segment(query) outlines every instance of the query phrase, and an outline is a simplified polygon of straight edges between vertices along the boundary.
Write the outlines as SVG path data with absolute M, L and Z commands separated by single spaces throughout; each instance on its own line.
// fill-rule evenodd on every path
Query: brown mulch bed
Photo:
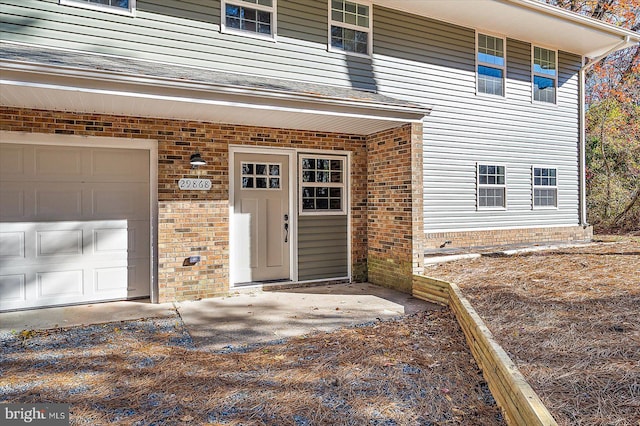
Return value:
M 640 237 L 616 238 L 614 242 L 602 242 L 585 246 L 504 257 L 485 257 L 442 264 L 426 268 L 425 275 L 457 283 L 486 323 L 498 341 L 509 354 L 560 425 L 640 425 Z
M 250 425 L 504 425 L 502 417 L 465 343 L 462 333 L 450 312 L 445 309 L 437 309 L 394 320 L 376 322 L 333 332 L 308 335 L 282 342 L 235 351 L 207 352 L 196 349 L 179 318 L 151 319 L 45 331 L 23 331 L 0 337 L 0 402 L 25 403 L 70 403 L 72 424 L 185 425 L 215 424 Z

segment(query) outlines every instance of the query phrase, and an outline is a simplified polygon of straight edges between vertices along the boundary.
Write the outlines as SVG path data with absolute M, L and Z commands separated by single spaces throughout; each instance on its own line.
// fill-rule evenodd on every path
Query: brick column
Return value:
M 423 257 L 422 169 L 422 124 L 408 124 L 401 127 L 373 135 L 368 140 L 368 224 L 367 228 L 368 242 L 368 277 L 370 282 L 410 293 L 412 289 L 412 278 L 414 271 L 422 267 Z

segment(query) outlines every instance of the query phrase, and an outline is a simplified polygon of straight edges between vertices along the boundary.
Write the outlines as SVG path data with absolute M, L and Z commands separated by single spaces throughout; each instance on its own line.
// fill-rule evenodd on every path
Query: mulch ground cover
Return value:
M 640 425 L 640 237 L 629 237 L 585 246 L 502 257 L 485 257 L 442 264 L 426 268 L 426 275 L 457 283 L 486 323 L 498 341 L 509 354 L 560 425 Z
M 504 425 L 503 419 L 466 345 L 462 333 L 450 312 L 444 308 L 386 321 L 381 321 L 331 332 L 308 335 L 273 344 L 214 352 L 197 350 L 178 316 L 171 319 L 152 319 L 42 331 L 18 331 L 0 337 L 0 403 L 70 403 L 71 424 L 184 425 L 468 425 Z

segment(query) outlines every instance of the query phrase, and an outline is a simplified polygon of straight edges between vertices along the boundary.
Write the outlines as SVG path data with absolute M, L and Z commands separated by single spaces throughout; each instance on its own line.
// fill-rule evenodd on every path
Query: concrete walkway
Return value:
M 330 331 L 335 329 L 394 317 L 434 308 L 432 304 L 414 298 L 410 295 L 367 283 L 353 283 L 270 291 L 245 289 L 227 297 L 207 299 L 199 301 L 164 304 L 154 304 L 138 301 L 115 302 L 4 313 L 0 313 L 0 333 L 74 326 L 144 318 L 160 318 L 181 317 L 196 346 L 203 349 L 216 350 L 265 342 L 321 331 Z

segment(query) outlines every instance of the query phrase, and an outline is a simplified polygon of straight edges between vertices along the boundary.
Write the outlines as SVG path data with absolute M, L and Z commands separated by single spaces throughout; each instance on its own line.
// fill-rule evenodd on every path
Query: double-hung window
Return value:
M 557 168 L 533 167 L 532 176 L 533 174 L 533 208 L 557 208 Z
M 275 16 L 276 6 L 276 0 L 222 0 L 222 12 L 223 16 L 222 27 L 223 31 L 238 32 L 264 37 L 273 38 L 276 34 L 275 30 L 276 22 Z
M 478 209 L 502 209 L 506 208 L 506 173 L 505 166 L 499 165 L 477 164 L 477 205 Z
M 557 71 L 557 55 L 556 51 L 542 48 L 534 46 L 532 54 L 533 58 L 533 65 L 532 69 L 533 73 L 533 100 L 536 101 L 550 103 L 556 103 Z
M 337 156 L 301 155 L 299 161 L 300 214 L 346 214 L 347 210 L 346 201 L 346 158 Z
M 477 89 L 478 93 L 482 93 L 500 96 L 505 96 L 505 76 L 506 72 L 505 39 L 483 34 L 477 34 Z
M 346 52 L 364 55 L 370 55 L 371 51 L 371 38 L 372 16 L 371 12 L 372 8 L 369 4 L 344 0 L 329 0 L 329 27 L 330 50 L 338 50 Z
M 133 14 L 135 10 L 135 4 L 136 0 L 59 0 L 60 4 L 87 8 L 97 10 L 122 14 Z

